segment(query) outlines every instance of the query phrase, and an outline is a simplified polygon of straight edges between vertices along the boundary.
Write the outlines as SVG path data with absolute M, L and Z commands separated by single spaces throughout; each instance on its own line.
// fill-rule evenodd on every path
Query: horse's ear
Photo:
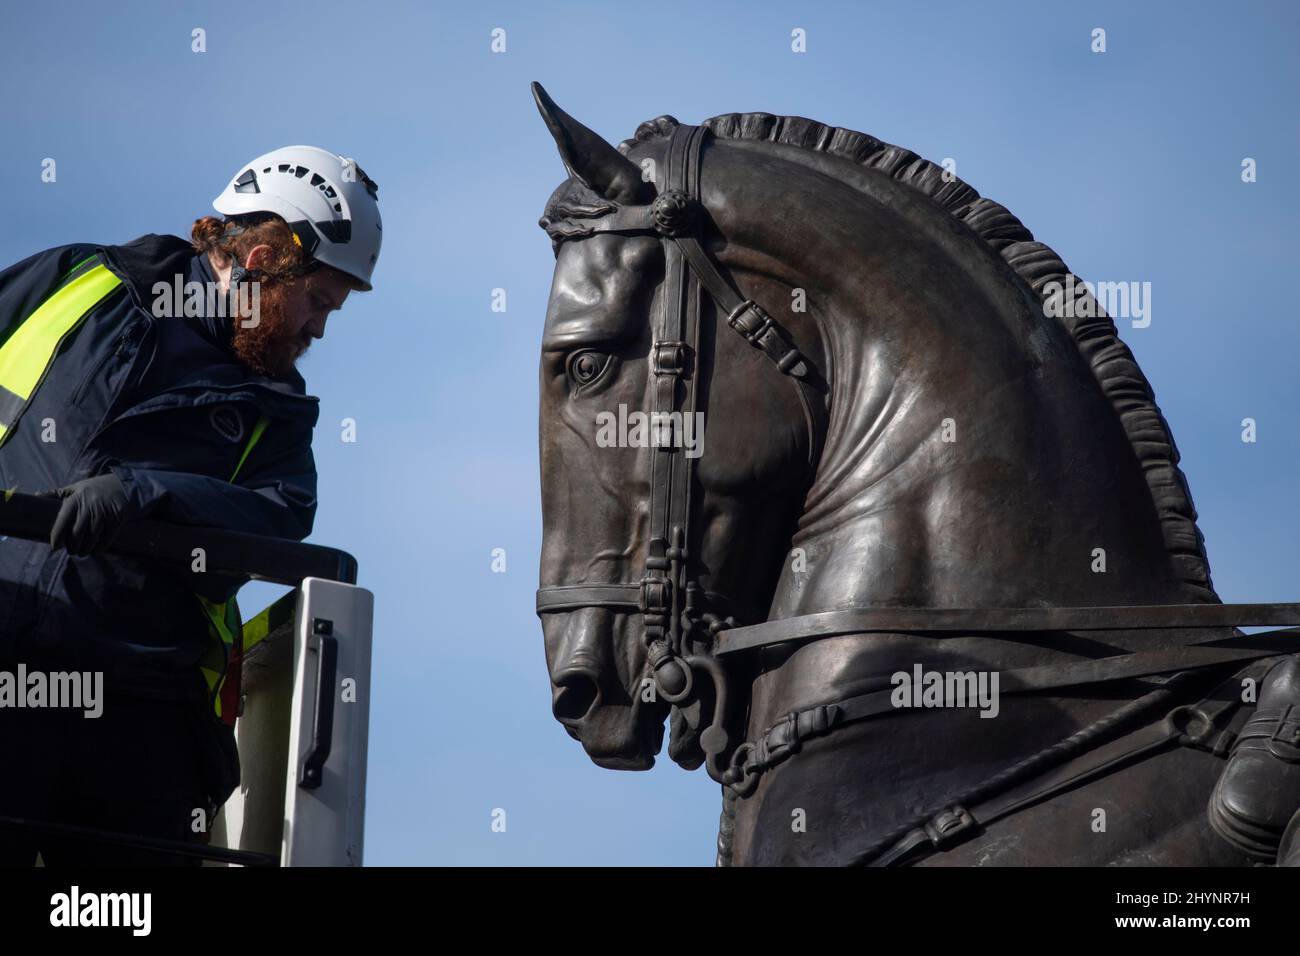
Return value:
M 569 173 L 605 198 L 623 205 L 645 204 L 651 201 L 654 195 L 650 185 L 642 180 L 640 168 L 594 132 L 575 120 L 557 106 L 538 82 L 532 82 L 531 88 L 540 113 L 555 140 L 565 166 Z

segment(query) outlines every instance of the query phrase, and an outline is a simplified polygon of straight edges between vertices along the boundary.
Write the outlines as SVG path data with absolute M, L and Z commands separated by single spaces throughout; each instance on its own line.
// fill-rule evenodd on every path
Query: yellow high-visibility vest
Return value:
M 87 315 L 122 286 L 122 281 L 93 256 L 78 264 L 65 276 L 60 285 L 10 336 L 0 351 L 0 446 L 11 435 L 19 419 L 44 378 L 63 342 L 69 339 Z

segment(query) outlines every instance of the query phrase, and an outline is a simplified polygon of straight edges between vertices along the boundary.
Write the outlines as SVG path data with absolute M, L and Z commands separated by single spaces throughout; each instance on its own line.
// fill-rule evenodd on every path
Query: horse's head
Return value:
M 564 113 L 535 85 L 536 100 L 571 176 L 549 199 L 541 224 L 555 241 L 557 263 L 546 318 L 541 357 L 540 442 L 544 531 L 539 596 L 555 716 L 599 766 L 643 770 L 654 763 L 671 703 L 680 703 L 669 753 L 686 767 L 701 763 L 699 731 L 718 701 L 702 701 L 686 657 L 707 650 L 699 641 L 726 616 L 762 620 L 811 474 L 813 435 L 805 400 L 750 342 L 732 334 L 703 293 L 691 341 L 683 348 L 665 345 L 664 322 L 677 320 L 684 289 L 693 289 L 669 239 L 652 228 L 652 202 L 667 188 L 654 182 L 664 172 L 674 121 L 666 117 L 645 126 L 656 132 L 618 150 Z M 683 638 L 671 620 L 689 613 L 699 626 Z M 680 584 L 688 579 L 696 585 L 689 599 Z M 681 540 L 670 540 L 690 518 Z M 667 612 L 656 618 L 656 600 Z
M 968 754 L 979 753 L 987 770 L 1066 737 L 1100 715 L 1103 699 L 1074 708 L 1035 694 L 1009 698 L 997 726 L 944 713 L 886 720 L 862 703 L 901 673 L 992 671 L 1054 665 L 1105 645 L 1021 633 L 950 635 L 832 628 L 821 611 L 920 609 L 1110 606 L 1216 600 L 1175 448 L 1143 375 L 1091 293 L 1061 293 L 1077 283 L 1060 259 L 1005 209 L 915 154 L 851 130 L 766 113 L 724 114 L 693 128 L 661 116 L 616 150 L 534 91 L 570 176 L 550 199 L 542 221 L 558 252 L 541 363 L 541 448 L 544 536 L 538 609 L 543 621 L 555 716 L 602 767 L 648 768 L 672 711 L 671 757 L 687 768 L 703 763 L 739 797 L 727 840 L 740 860 L 786 860 L 790 808 L 842 824 L 805 839 L 801 859 L 838 859 L 844 833 L 890 832 L 914 814 L 919 797 L 969 784 Z M 748 630 L 717 639 L 730 620 L 779 622 L 767 647 Z M 646 415 L 679 415 L 667 435 Z

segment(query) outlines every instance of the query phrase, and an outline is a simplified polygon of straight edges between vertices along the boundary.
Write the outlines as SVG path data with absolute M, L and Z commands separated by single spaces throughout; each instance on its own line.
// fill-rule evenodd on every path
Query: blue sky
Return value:
M 527 91 L 539 79 L 563 107 L 614 143 L 663 112 L 688 122 L 744 109 L 796 114 L 869 133 L 934 160 L 955 157 L 959 176 L 1012 211 L 1082 278 L 1152 282 L 1151 327 L 1121 331 L 1147 373 L 1179 445 L 1221 597 L 1232 602 L 1300 599 L 1295 475 L 1300 428 L 1294 269 L 1300 196 L 1290 180 L 1297 161 L 1300 9 L 1290 3 L 294 3 L 263 4 L 251 15 L 223 3 L 125 3 L 19 6 L 5 12 L 6 56 L 0 63 L 0 264 L 69 241 L 123 242 L 148 231 L 184 234 L 243 162 L 276 146 L 307 142 L 353 156 L 379 184 L 386 239 L 372 294 L 352 298 L 301 367 L 323 409 L 315 440 L 321 494 L 314 541 L 350 549 L 377 598 L 366 858 L 370 864 L 711 864 L 719 804 L 717 785 L 664 760 L 649 774 L 597 770 L 550 717 L 548 684 L 533 603 L 540 528 L 536 451 L 537 353 L 553 258 L 535 219 L 564 171 Z M 251 612 L 276 591 L 250 587 L 242 604 Z M 41 183 L 43 158 L 58 160 L 58 183 Z M 340 441 L 340 420 L 357 419 L 358 442 Z M 507 549 L 507 573 L 491 573 L 491 549 Z M 1258 442 L 1241 442 L 1241 419 L 1257 419 Z M 1090 52 L 1092 28 L 1107 30 L 1107 53 Z M 790 52 L 793 28 L 807 30 L 807 54 Z M 1257 160 L 1258 182 L 1241 182 L 1242 158 Z M 191 52 L 193 28 L 207 30 L 207 53 Z M 507 312 L 490 311 L 492 289 L 507 290 Z M 506 30 L 506 53 L 490 52 L 492 29 Z M 491 812 L 507 810 L 507 832 L 491 832 Z

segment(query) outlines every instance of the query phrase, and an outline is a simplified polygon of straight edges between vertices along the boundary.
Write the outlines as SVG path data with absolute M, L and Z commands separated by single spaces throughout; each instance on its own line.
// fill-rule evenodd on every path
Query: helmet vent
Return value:
M 302 250 L 315 264 L 325 264 L 357 279 L 357 288 L 370 288 L 370 278 L 382 240 L 377 205 L 378 185 L 354 160 L 311 146 L 288 146 L 267 153 L 242 166 L 221 195 L 212 202 L 215 209 L 226 216 L 230 229 L 246 228 L 254 221 L 277 218 L 287 223 Z

